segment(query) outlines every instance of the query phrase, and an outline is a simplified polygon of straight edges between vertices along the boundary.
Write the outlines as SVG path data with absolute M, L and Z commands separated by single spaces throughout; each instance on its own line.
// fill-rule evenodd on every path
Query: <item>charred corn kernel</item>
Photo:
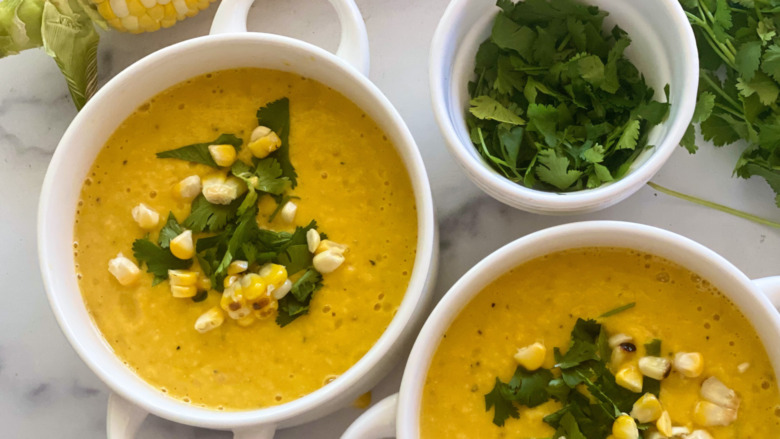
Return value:
M 108 270 L 117 280 L 121 285 L 126 286 L 132 285 L 134 283 L 139 279 L 141 272 L 137 265 L 133 261 L 126 257 L 121 252 L 116 255 L 118 256 L 108 261 Z
M 160 216 L 157 212 L 143 203 L 140 203 L 132 209 L 131 213 L 134 220 L 142 229 L 149 230 L 153 229 L 158 225 Z
M 617 439 L 638 439 L 639 435 L 639 431 L 636 423 L 633 418 L 625 414 L 623 414 L 616 419 L 612 427 L 612 435 Z
M 544 345 L 538 342 L 518 349 L 517 353 L 514 356 L 515 362 L 529 371 L 534 371 L 538 369 L 543 365 L 546 355 L 546 349 Z
M 241 195 L 247 190 L 246 184 L 240 179 L 234 176 L 226 177 L 222 174 L 213 174 L 202 179 L 202 193 L 208 202 L 212 204 L 216 204 L 225 205 L 229 204 Z
M 272 264 L 270 263 L 263 266 L 260 271 L 259 275 L 263 278 L 268 285 L 272 285 L 274 289 L 278 288 L 286 281 L 288 276 L 287 271 L 285 266 L 277 264 Z
M 695 430 L 689 434 L 684 437 L 684 439 L 713 439 L 712 435 L 706 431 L 704 430 Z
M 630 343 L 634 341 L 630 335 L 622 334 L 616 334 L 612 336 L 608 339 L 608 343 L 611 349 L 619 346 L 624 343 Z
M 643 386 L 643 378 L 642 374 L 636 366 L 628 365 L 621 368 L 615 376 L 617 384 L 635 393 L 640 393 Z
M 643 375 L 653 379 L 660 380 L 667 378 L 671 370 L 671 363 L 667 358 L 648 356 L 642 358 L 638 361 L 639 368 Z
M 291 201 L 287 201 L 281 210 L 280 215 L 283 220 L 288 223 L 292 223 L 294 221 L 297 210 L 297 205 Z
M 221 308 L 233 319 L 237 320 L 249 315 L 251 311 L 246 302 L 240 282 L 235 282 L 224 290 L 220 303 Z
M 346 245 L 334 242 L 335 241 L 327 240 L 322 240 L 317 247 L 315 254 L 319 254 L 332 249 L 337 251 L 341 253 L 345 253 L 348 249 Z
M 192 258 L 194 255 L 194 245 L 191 230 L 186 230 L 171 240 L 169 244 L 169 247 L 172 254 L 179 259 L 186 260 Z
M 210 278 L 206 276 L 202 275 L 200 275 L 196 284 L 196 286 L 199 290 L 203 290 L 207 291 L 211 289 L 212 288 L 212 284 Z
M 197 294 L 197 290 L 196 286 L 192 285 L 170 285 L 171 292 L 173 297 L 178 298 L 188 298 L 193 297 Z
M 230 263 L 227 270 L 228 275 L 233 275 L 245 272 L 248 268 L 248 262 L 243 260 L 235 260 Z
M 249 314 L 239 319 L 238 318 L 236 322 L 239 326 L 243 327 L 247 327 L 251 325 L 256 321 L 255 317 L 251 314 Z
M 667 411 L 663 411 L 661 415 L 656 422 L 656 427 L 659 433 L 665 437 L 672 437 L 672 424 L 670 415 Z
M 717 426 L 727 426 L 733 423 L 737 418 L 737 410 L 726 408 L 708 401 L 699 401 L 694 408 L 694 412 L 693 419 L 696 424 L 704 427 Z
M 235 148 L 231 145 L 227 144 L 220 144 L 218 145 L 212 145 L 208 146 L 209 153 L 216 164 L 221 167 L 229 167 L 235 162 L 236 158 L 236 152 Z
M 739 407 L 740 401 L 735 391 L 729 388 L 717 378 L 713 376 L 705 380 L 702 384 L 700 390 L 700 394 L 703 399 L 724 408 L 735 410 Z
M 309 229 L 306 234 L 307 242 L 308 249 L 310 253 L 315 253 L 321 241 L 320 233 L 313 229 Z
M 272 294 L 275 299 L 279 300 L 286 296 L 291 290 L 292 286 L 292 283 L 288 278 L 280 287 L 273 290 Z
M 266 157 L 280 147 L 282 142 L 278 135 L 268 127 L 263 126 L 259 126 L 251 133 L 250 141 L 248 148 L 254 156 L 261 159 Z
M 201 191 L 201 178 L 197 175 L 193 175 L 185 178 L 176 184 L 175 189 L 175 193 L 181 198 L 187 200 L 191 200 L 195 198 Z
M 313 267 L 319 272 L 323 274 L 331 273 L 340 267 L 345 260 L 345 258 L 342 253 L 334 249 L 331 249 L 315 255 L 313 259 Z
M 198 318 L 195 323 L 194 328 L 201 333 L 205 333 L 222 325 L 224 321 L 224 316 L 223 312 L 220 308 L 215 306 L 210 309 L 200 316 Z
M 170 285 L 191 286 L 197 286 L 199 275 L 197 272 L 188 270 L 168 270 L 168 276 Z
M 223 288 L 227 288 L 234 284 L 236 282 L 240 280 L 240 276 L 236 275 L 230 275 L 232 276 L 227 276 L 223 281 Z
M 640 423 L 648 423 L 659 419 L 663 412 L 661 404 L 657 397 L 651 393 L 647 393 L 634 403 L 630 415 Z
M 691 353 L 680 352 L 675 354 L 673 362 L 674 370 L 678 372 L 682 375 L 689 378 L 695 378 L 701 375 L 703 371 L 703 355 L 695 352 Z
M 739 372 L 741 374 L 746 372 L 750 367 L 750 363 L 746 362 L 738 365 L 737 368 Z
M 253 314 L 258 320 L 262 320 L 272 316 L 276 312 L 278 308 L 278 301 L 274 300 L 269 300 L 271 301 L 263 306 L 258 305 L 259 308 L 254 310 Z
M 610 361 L 611 366 L 615 369 L 619 369 L 622 365 L 628 361 L 635 355 L 636 351 L 627 350 L 625 345 L 619 345 L 613 348 Z

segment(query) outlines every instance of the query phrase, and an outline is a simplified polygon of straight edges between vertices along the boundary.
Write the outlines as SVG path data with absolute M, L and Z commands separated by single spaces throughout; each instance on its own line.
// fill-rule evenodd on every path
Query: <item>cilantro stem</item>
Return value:
M 712 79 L 705 71 L 701 71 L 700 78 L 704 80 L 709 86 L 725 100 L 732 105 L 734 110 L 739 111 L 742 107 L 722 90 L 721 85 L 716 84 Z
M 771 227 L 780 229 L 780 223 L 776 222 L 723 205 L 685 194 L 669 189 L 652 182 L 648 182 L 647 185 L 660 192 L 672 196 L 697 204 L 736 216 L 753 222 Z

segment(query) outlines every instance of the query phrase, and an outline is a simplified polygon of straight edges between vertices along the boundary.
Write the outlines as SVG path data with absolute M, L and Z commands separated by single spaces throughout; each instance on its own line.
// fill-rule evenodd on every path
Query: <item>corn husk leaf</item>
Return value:
M 23 50 L 42 46 L 41 31 L 41 20 L 43 12 L 44 0 L 0 0 L 0 58 L 18 53 Z
M 81 109 L 86 102 L 94 93 L 97 87 L 97 51 L 99 36 L 90 17 L 75 0 L 47 0 L 43 8 L 43 15 L 41 27 L 41 33 L 44 49 L 55 61 L 65 78 L 73 101 L 77 108 Z

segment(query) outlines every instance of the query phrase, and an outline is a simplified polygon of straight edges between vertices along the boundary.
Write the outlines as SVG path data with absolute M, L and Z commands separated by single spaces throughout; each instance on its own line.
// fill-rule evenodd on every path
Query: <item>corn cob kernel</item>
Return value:
M 113 28 L 120 31 L 136 33 L 156 31 L 162 27 L 170 27 L 180 20 L 197 15 L 198 12 L 207 8 L 213 0 L 88 0 L 97 7 L 97 11 L 109 24 Z

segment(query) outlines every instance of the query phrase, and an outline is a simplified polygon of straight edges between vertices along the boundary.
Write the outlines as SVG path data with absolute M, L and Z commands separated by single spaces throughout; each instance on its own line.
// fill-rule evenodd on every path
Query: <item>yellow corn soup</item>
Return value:
M 485 394 L 491 391 L 497 377 L 507 382 L 518 365 L 513 357 L 519 348 L 539 341 L 548 347 L 543 368 L 554 368 L 553 346 L 566 351 L 570 341 L 570 332 L 578 318 L 598 320 L 610 334 L 631 335 L 642 356 L 643 345 L 654 339 L 662 339 L 662 356 L 668 357 L 675 352 L 700 352 L 704 357 L 704 371 L 698 378 L 684 378 L 677 371 L 661 382 L 660 401 L 671 417 L 673 425 L 701 429 L 692 420 L 701 384 L 708 377 L 715 376 L 737 393 L 741 400 L 737 421 L 727 427 L 704 427 L 715 439 L 764 439 L 780 437 L 780 400 L 776 379 L 765 349 L 751 325 L 736 308 L 705 280 L 690 271 L 661 258 L 624 249 L 591 248 L 564 251 L 530 261 L 501 276 L 482 291 L 456 318 L 441 341 L 430 366 L 423 390 L 420 424 L 422 438 L 549 438 L 556 432 L 541 419 L 560 409 L 562 404 L 552 400 L 534 408 L 519 406 L 519 419 L 509 418 L 502 428 L 493 424 L 493 411 L 486 411 Z M 635 301 L 635 307 L 606 318 L 597 318 L 606 312 Z M 737 368 L 747 362 L 750 367 L 742 374 Z
M 219 410 L 253 409 L 285 403 L 315 391 L 356 363 L 380 337 L 402 301 L 414 262 L 417 237 L 416 209 L 410 179 L 396 150 L 374 121 L 347 98 L 318 82 L 289 73 L 257 69 L 239 69 L 212 73 L 178 84 L 146 102 L 117 129 L 98 156 L 82 188 L 75 228 L 76 266 L 82 294 L 93 320 L 117 355 L 143 379 L 174 398 Z M 268 195 L 261 199 L 258 221 L 262 227 L 289 231 L 314 219 L 330 239 L 350 246 L 343 267 L 324 276 L 324 287 L 313 295 L 310 313 L 281 328 L 270 317 L 245 328 L 226 318 L 225 324 L 203 335 L 192 328 L 195 320 L 208 309 L 219 305 L 220 294 L 212 291 L 203 303 L 172 297 L 167 281 L 152 287 L 152 275 L 144 272 L 139 283 L 123 288 L 107 270 L 107 262 L 121 252 L 132 258 L 131 244 L 146 234 L 133 220 L 130 209 L 142 202 L 159 212 L 162 220 L 151 236 L 154 240 L 170 210 L 181 221 L 190 213 L 190 203 L 174 196 L 173 186 L 187 176 L 209 174 L 213 168 L 180 160 L 155 158 L 156 152 L 214 139 L 221 133 L 233 133 L 244 139 L 244 151 L 256 122 L 256 109 L 282 97 L 290 98 L 290 158 L 298 174 L 298 185 L 290 194 L 299 197 L 294 225 L 277 218 L 269 224 L 266 220 L 277 205 Z

